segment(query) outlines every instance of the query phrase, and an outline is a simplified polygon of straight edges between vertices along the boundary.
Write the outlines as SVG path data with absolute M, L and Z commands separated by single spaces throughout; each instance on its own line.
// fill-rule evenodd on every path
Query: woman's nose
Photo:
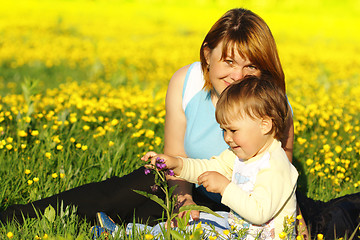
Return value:
M 242 79 L 244 76 L 244 75 L 243 71 L 238 69 L 234 69 L 230 75 L 230 77 L 233 81 L 237 81 Z

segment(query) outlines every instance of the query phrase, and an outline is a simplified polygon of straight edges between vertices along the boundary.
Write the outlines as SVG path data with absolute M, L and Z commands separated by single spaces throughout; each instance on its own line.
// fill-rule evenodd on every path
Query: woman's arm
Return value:
M 185 114 L 182 108 L 182 94 L 185 77 L 190 65 L 187 65 L 176 72 L 171 79 L 168 86 L 165 103 L 166 110 L 165 123 L 164 146 L 164 153 L 171 156 L 176 156 L 187 157 L 184 148 L 184 139 L 186 128 L 186 119 Z M 178 202 L 180 202 L 182 206 L 194 204 L 192 197 L 192 184 L 187 182 L 184 180 L 174 177 L 168 176 L 168 183 L 170 187 L 175 185 L 179 186 L 174 190 L 174 194 L 178 195 Z M 191 215 L 193 219 L 199 219 L 199 211 L 192 211 Z
M 288 120 L 286 131 L 287 131 L 284 136 L 284 137 L 281 142 L 282 144 L 282 146 L 285 151 L 288 158 L 291 163 L 292 161 L 293 152 L 294 134 L 294 130 L 293 119 L 292 115 L 291 115 Z

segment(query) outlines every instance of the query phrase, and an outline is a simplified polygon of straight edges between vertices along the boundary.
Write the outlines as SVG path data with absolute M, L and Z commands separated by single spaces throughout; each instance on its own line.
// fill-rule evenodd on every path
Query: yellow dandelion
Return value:
M 115 119 L 114 119 L 111 121 L 111 125 L 114 126 L 118 124 L 119 122 L 119 120 Z
M 76 146 L 76 148 L 81 148 L 82 144 L 80 143 L 78 143 L 74 146 Z
M 46 158 L 50 159 L 52 155 L 50 152 L 46 152 L 45 155 Z
M 26 137 L 27 135 L 27 134 L 24 130 L 20 130 L 19 132 L 18 130 L 18 135 L 21 137 Z
M 12 137 L 8 137 L 7 139 L 6 137 L 6 141 L 9 143 L 12 143 L 13 142 L 13 138 Z
M 224 235 L 229 235 L 230 234 L 230 230 L 226 229 L 228 230 L 225 230 L 223 231 Z
M 87 131 L 91 128 L 87 125 L 84 125 L 83 128 L 84 131 Z
M 37 234 L 34 238 L 37 240 L 41 240 L 41 236 L 40 238 Z
M 309 167 L 314 161 L 311 159 L 307 159 L 306 162 L 306 163 Z
M 55 178 L 54 179 L 58 177 L 58 174 L 57 173 L 53 173 L 51 176 L 53 177 L 51 178 Z
M 144 142 L 139 142 L 138 141 L 137 146 L 140 147 L 144 146 Z
M 279 235 L 280 239 L 285 239 L 287 235 L 285 232 L 281 232 Z
M 8 238 L 10 239 L 14 237 L 14 234 L 12 232 L 8 232 L 7 235 Z
M 317 237 L 318 240 L 322 240 L 323 238 L 323 234 L 318 234 Z
M 38 177 L 34 177 L 33 180 L 34 182 L 38 182 L 39 180 L 39 178 Z
M 201 227 L 201 222 L 200 222 L 196 225 L 196 229 L 202 228 Z
M 27 181 L 28 185 L 32 185 L 33 184 L 33 180 L 29 180 Z
M 303 237 L 299 235 L 296 237 L 296 240 L 303 240 Z
M 13 148 L 11 144 L 7 144 L 6 147 L 9 151 L 10 150 Z
M 110 147 L 114 145 L 114 142 L 113 141 L 109 141 L 108 146 L 109 144 L 109 148 Z
M 39 131 L 37 130 L 33 130 L 32 132 L 31 130 L 31 135 L 34 136 L 38 136 L 39 135 Z
M 60 173 L 60 177 L 62 180 L 65 176 L 65 174 L 64 173 Z
M 302 215 L 297 215 L 296 219 L 301 220 L 302 219 Z
M 21 148 L 24 149 L 28 146 L 25 144 L 21 144 Z
M 63 146 L 61 145 L 57 145 L 56 149 L 60 151 L 63 150 Z
M 86 145 L 84 145 L 80 148 L 84 151 L 86 151 L 88 148 L 88 146 Z
M 43 239 L 48 239 L 48 235 L 46 233 L 43 235 Z
M 208 236 L 209 240 L 216 240 L 217 238 L 217 236 L 209 236 L 209 238 Z
M 23 172 L 27 175 L 31 173 L 31 170 L 27 169 Z
M 71 137 L 70 140 L 70 142 L 74 143 L 76 141 L 75 138 Z
M 340 146 L 336 146 L 335 149 L 336 152 L 339 153 L 342 151 L 342 147 Z
M 146 240 L 150 240 L 154 238 L 155 237 L 151 234 L 145 234 L 145 238 Z

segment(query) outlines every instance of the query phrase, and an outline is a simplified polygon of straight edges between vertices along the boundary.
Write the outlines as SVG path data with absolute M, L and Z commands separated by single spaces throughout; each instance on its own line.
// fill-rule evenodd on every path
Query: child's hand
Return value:
M 160 158 L 165 165 L 164 167 L 163 165 L 161 169 L 170 169 L 175 171 L 173 172 L 177 175 L 179 175 L 181 171 L 182 167 L 182 159 L 174 157 L 169 156 L 164 154 L 158 154 L 155 152 L 147 152 L 140 160 L 147 161 L 151 160 L 151 164 L 144 166 L 148 168 L 154 168 L 152 167 L 158 163 Z
M 215 171 L 209 171 L 205 172 L 198 177 L 198 183 L 199 185 L 203 185 L 206 189 L 208 192 L 220 193 L 222 196 L 225 189 L 230 182 L 225 176 Z

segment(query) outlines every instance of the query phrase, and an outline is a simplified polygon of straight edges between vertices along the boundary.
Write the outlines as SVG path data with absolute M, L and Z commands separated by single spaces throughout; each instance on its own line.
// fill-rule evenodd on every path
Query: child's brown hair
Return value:
M 287 98 L 282 89 L 278 85 L 273 83 L 268 75 L 262 74 L 262 77 L 251 76 L 247 76 L 243 79 L 229 85 L 221 94 L 216 106 L 216 119 L 219 124 L 228 124 L 232 121 L 244 117 L 243 114 L 245 114 L 252 118 L 262 118 L 269 117 L 272 121 L 273 125 L 269 134 L 274 133 L 274 138 L 279 140 L 283 139 L 283 135 L 286 131 L 287 123 L 290 113 L 290 108 L 288 104 Z

